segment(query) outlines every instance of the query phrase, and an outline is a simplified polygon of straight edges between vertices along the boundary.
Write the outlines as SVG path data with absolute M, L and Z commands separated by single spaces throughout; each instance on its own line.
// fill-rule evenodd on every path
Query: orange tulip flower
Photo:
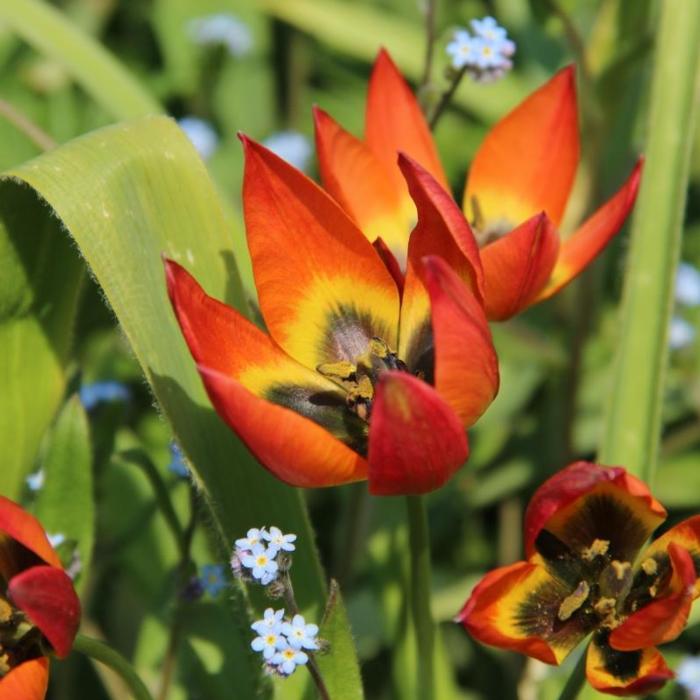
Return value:
M 0 700 L 43 700 L 48 686 L 49 653 L 62 658 L 69 653 L 79 625 L 81 608 L 71 580 L 62 567 L 58 557 L 39 522 L 14 502 L 0 496 Z
M 476 246 L 459 208 L 426 171 L 406 157 L 400 163 L 416 203 L 418 223 L 410 238 L 405 279 L 385 245 L 373 246 L 335 201 L 311 180 L 260 145 L 244 137 L 245 161 L 243 196 L 246 230 L 260 306 L 269 336 L 231 308 L 207 296 L 191 275 L 173 261 L 166 261 L 168 291 L 181 328 L 215 408 L 266 468 L 285 482 L 301 487 L 326 486 L 367 479 L 374 494 L 422 493 L 440 487 L 468 457 L 466 430 L 492 401 L 498 386 L 497 362 L 483 307 L 483 276 Z
M 516 651 L 551 664 L 559 664 L 585 637 L 592 636 L 585 665 L 588 681 L 598 691 L 620 696 L 644 694 L 657 690 L 673 675 L 655 646 L 675 639 L 685 627 L 692 601 L 700 595 L 700 516 L 692 517 L 673 527 L 645 548 L 645 542 L 666 517 L 666 511 L 653 497 L 644 483 L 620 467 L 604 467 L 577 461 L 548 480 L 534 494 L 525 515 L 525 548 L 527 560 L 490 571 L 477 586 L 457 618 L 478 641 Z
M 560 240 L 558 230 L 572 187 L 579 158 L 579 136 L 574 69 L 569 66 L 558 73 L 492 128 L 477 153 L 469 171 L 462 207 L 479 244 L 485 279 L 485 307 L 490 320 L 503 320 L 554 294 L 578 275 L 601 251 L 622 226 L 636 198 L 641 171 L 641 160 L 618 192 L 566 239 Z M 405 259 L 407 242 L 416 211 L 396 164 L 399 151 L 421 163 L 445 189 L 448 185 L 429 129 L 412 92 L 386 52 L 380 51 L 368 87 L 364 140 L 352 136 L 320 109 L 315 110 L 317 151 L 324 188 L 340 203 L 370 240 L 381 237 L 400 260 Z

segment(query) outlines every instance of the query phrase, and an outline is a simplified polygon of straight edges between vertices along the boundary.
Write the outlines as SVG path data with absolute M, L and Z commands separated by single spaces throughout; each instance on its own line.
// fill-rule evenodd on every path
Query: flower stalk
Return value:
M 78 634 L 73 645 L 74 650 L 99 662 L 111 669 L 120 676 L 129 689 L 132 696 L 135 700 L 152 700 L 152 696 L 143 682 L 127 659 L 109 645 L 97 639 L 82 634 Z
M 432 700 L 435 694 L 434 685 L 434 662 L 435 630 L 430 607 L 431 575 L 429 532 L 423 496 L 409 495 L 406 500 L 408 514 L 410 559 L 410 600 L 417 651 L 417 662 L 416 667 L 418 696 L 424 700 Z

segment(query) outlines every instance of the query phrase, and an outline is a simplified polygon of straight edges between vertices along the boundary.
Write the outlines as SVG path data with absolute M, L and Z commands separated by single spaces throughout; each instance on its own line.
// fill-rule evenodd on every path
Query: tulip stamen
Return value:
M 16 666 L 28 660 L 44 655 L 44 639 L 40 630 L 28 621 L 22 612 L 13 607 L 9 601 L 0 595 L 0 678 L 6 675 Z
M 366 351 L 355 359 L 355 363 L 345 360 L 329 363 L 323 363 L 317 366 L 317 371 L 334 382 L 346 391 L 346 406 L 363 420 L 369 422 L 375 385 L 381 373 L 387 370 L 393 370 L 406 371 L 406 365 L 390 348 L 386 342 L 380 338 L 374 337 L 369 341 Z

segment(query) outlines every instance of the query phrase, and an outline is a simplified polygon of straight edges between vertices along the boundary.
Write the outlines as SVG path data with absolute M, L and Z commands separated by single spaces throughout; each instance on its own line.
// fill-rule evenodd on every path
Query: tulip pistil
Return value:
M 492 243 L 511 231 L 513 227 L 512 223 L 504 219 L 487 222 L 477 196 L 472 195 L 470 201 L 473 215 L 470 224 L 473 230 L 474 235 L 480 248 Z
M 369 341 L 366 351 L 361 355 L 354 359 L 354 363 L 346 360 L 330 363 L 324 363 L 316 367 L 317 371 L 337 384 L 346 391 L 346 406 L 363 420 L 369 421 L 374 395 L 374 386 L 382 372 L 388 370 L 407 370 L 406 365 L 390 348 L 387 343 L 380 338 L 374 337 Z

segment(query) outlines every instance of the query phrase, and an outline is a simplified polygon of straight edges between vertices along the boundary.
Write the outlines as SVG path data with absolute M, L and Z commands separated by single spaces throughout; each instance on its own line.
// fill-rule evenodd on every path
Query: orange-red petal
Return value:
M 403 154 L 399 162 L 418 210 L 418 221 L 409 241 L 408 261 L 401 310 L 399 354 L 413 370 L 416 359 L 430 349 L 430 297 L 421 278 L 422 259 L 429 255 L 440 255 L 472 289 L 479 300 L 483 300 L 484 288 L 484 277 L 477 244 L 467 222 L 450 196 L 424 168 Z
M 549 281 L 536 300 L 538 301 L 551 297 L 576 277 L 606 246 L 621 228 L 635 202 L 641 177 L 643 161 L 640 159 L 627 180 L 617 193 L 584 222 L 572 236 L 562 242 L 558 258 Z
M 367 144 L 346 131 L 321 109 L 314 108 L 316 143 L 320 172 L 324 187 L 341 205 L 371 242 L 380 235 L 394 252 L 403 260 L 406 254 L 408 239 L 415 214 L 414 207 L 407 206 L 405 185 L 395 181 L 385 164 L 380 161 Z
M 660 592 L 658 597 L 632 614 L 610 634 L 609 643 L 612 648 L 623 651 L 631 651 L 659 645 L 676 639 L 686 625 L 692 602 L 696 575 L 692 557 L 689 552 L 677 544 L 672 542 L 668 548 L 672 569 L 671 579 L 665 591 Z
M 286 352 L 305 366 L 314 369 L 321 363 L 346 359 L 351 361 L 365 352 L 371 337 L 380 337 L 391 347 L 396 348 L 399 310 L 399 298 L 395 283 L 371 244 L 333 199 L 306 176 L 257 143 L 242 137 L 245 149 L 245 165 L 243 199 L 248 241 L 261 310 L 270 334 Z
M 696 575 L 700 577 L 700 514 L 684 520 L 668 530 L 648 546 L 643 553 L 641 559 L 659 556 L 668 551 L 671 543 L 675 543 L 690 553 L 693 558 L 698 564 L 696 568 Z M 700 597 L 700 578 L 695 581 L 694 598 Z
M 51 566 L 61 567 L 61 561 L 49 541 L 43 528 L 37 519 L 12 501 L 0 495 L 0 576 L 7 580 L 22 568 L 22 553 L 17 551 L 14 547 L 12 541 L 18 543 Z
M 364 479 L 367 474 L 367 462 L 355 452 L 314 422 L 285 407 L 273 404 L 252 394 L 238 382 L 225 375 L 200 365 L 199 369 L 211 400 L 220 416 L 228 423 L 262 465 L 278 478 L 291 485 L 302 487 L 316 487 L 336 485 Z
M 652 496 L 647 486 L 640 480 L 621 467 L 605 467 L 580 460 L 563 469 L 542 484 L 534 494 L 528 506 L 525 516 L 525 551 L 528 558 L 535 554 L 535 542 L 542 529 L 554 527 L 556 531 L 572 514 L 577 501 L 598 492 L 612 492 L 639 522 L 640 530 L 635 538 L 642 544 L 666 517 L 666 512 L 662 505 Z M 591 534 L 583 532 L 582 536 L 587 537 Z M 629 560 L 629 557 L 619 557 L 623 560 Z M 592 542 L 585 542 L 588 547 Z
M 549 664 L 559 664 L 590 631 L 580 626 L 580 618 L 573 618 L 563 623 L 557 617 L 557 612 L 562 602 L 571 592 L 565 588 L 561 582 L 550 575 L 545 568 L 528 562 L 519 562 L 489 572 L 477 585 L 456 619 L 479 641 L 501 648 L 519 652 Z
M 273 412 L 272 404 L 280 404 L 306 417 L 358 451 L 364 452 L 366 445 L 366 424 L 346 410 L 344 392 L 335 384 L 317 372 L 309 369 L 284 353 L 270 337 L 232 308 L 208 296 L 190 274 L 175 262 L 165 260 L 169 294 L 185 339 L 197 365 L 235 380 L 246 392 L 235 392 L 240 406 L 244 405 L 249 392 L 265 400 L 257 405 L 260 412 Z M 202 377 L 211 395 L 207 374 Z M 262 430 L 273 424 L 269 420 L 261 425 Z M 236 431 L 236 423 L 228 422 Z
M 485 308 L 490 320 L 505 320 L 515 315 L 533 303 L 549 279 L 557 258 L 559 243 L 558 235 L 551 221 L 546 214 L 542 213 L 532 217 L 513 230 L 481 249 L 481 256 L 485 279 Z
M 400 265 L 396 257 L 381 237 L 377 237 L 373 242 L 373 246 L 388 270 L 395 282 L 401 299 L 405 282 L 405 277 Z
M 612 649 L 601 636 L 595 635 L 587 651 L 586 675 L 589 682 L 597 691 L 617 696 L 647 695 L 661 688 L 674 674 L 667 666 L 660 652 L 655 648 L 647 648 L 640 651 L 623 652 Z
M 405 185 L 397 166 L 398 152 L 404 152 L 427 169 L 444 188 L 449 188 L 430 130 L 420 107 L 412 91 L 402 76 L 386 50 L 382 49 L 376 58 L 368 87 L 365 127 L 365 141 L 390 173 L 396 191 L 405 191 Z
M 497 392 L 499 384 L 498 362 L 489 327 L 482 307 L 473 293 L 441 257 L 431 256 L 423 261 L 423 279 L 430 295 L 431 317 L 434 344 L 435 386 L 438 392 L 458 415 L 465 428 L 470 427 L 479 417 L 493 400 Z
M 466 434 L 458 417 L 431 386 L 406 372 L 386 371 L 380 377 L 373 402 L 369 433 L 368 474 L 370 492 L 376 495 L 420 494 L 434 490 L 443 485 L 464 462 L 469 454 Z
M 31 622 L 38 627 L 51 644 L 58 657 L 66 657 L 70 651 L 80 623 L 81 607 L 71 579 L 62 569 L 49 566 L 34 566 L 16 575 L 9 581 L 7 591 L 14 604 L 25 613 Z
M 560 223 L 573 183 L 579 158 L 579 138 L 574 67 L 570 66 L 562 70 L 525 100 L 491 129 L 478 151 L 470 168 L 465 191 L 463 207 L 470 221 L 482 216 L 485 227 L 507 225 L 513 227 L 543 210 L 557 227 Z M 474 199 L 478 200 L 478 213 L 474 208 Z
M 48 688 L 49 662 L 47 658 L 41 657 L 23 663 L 15 667 L 5 676 L 0 679 L 0 700 L 44 700 Z

